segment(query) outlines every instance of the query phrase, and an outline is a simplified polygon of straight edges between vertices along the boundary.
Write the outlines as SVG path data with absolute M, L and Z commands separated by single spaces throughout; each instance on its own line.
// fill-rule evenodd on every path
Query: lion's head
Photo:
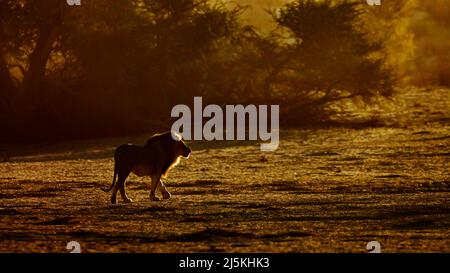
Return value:
M 164 145 L 164 150 L 169 151 L 174 160 L 179 157 L 183 157 L 188 158 L 191 153 L 191 149 L 186 145 L 181 135 L 173 131 L 155 135 L 148 140 L 145 147 L 151 147 L 155 145 Z

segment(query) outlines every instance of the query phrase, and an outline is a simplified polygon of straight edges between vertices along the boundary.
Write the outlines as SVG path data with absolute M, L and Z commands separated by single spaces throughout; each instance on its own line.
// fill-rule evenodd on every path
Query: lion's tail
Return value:
M 117 173 L 117 167 L 115 163 L 114 171 L 114 175 L 112 183 L 109 189 L 103 188 L 101 188 L 102 191 L 107 192 L 111 191 L 111 190 L 114 186 L 116 181 Z

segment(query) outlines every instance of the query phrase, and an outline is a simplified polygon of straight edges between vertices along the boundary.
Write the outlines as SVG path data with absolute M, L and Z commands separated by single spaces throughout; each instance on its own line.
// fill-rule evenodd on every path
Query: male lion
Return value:
M 121 145 L 116 149 L 114 157 L 115 162 L 114 169 L 114 176 L 112 184 L 109 189 L 101 189 L 108 193 L 112 188 L 111 203 L 115 205 L 117 192 L 120 188 L 120 193 L 124 202 L 129 203 L 133 201 L 126 195 L 125 188 L 125 183 L 126 179 L 131 172 L 139 176 L 151 176 L 150 200 L 155 201 L 159 200 L 155 195 L 155 191 L 158 186 L 164 199 L 170 199 L 170 194 L 163 183 L 160 179 L 166 176 L 171 168 L 178 164 L 180 157 L 188 158 L 191 152 L 190 148 L 186 145 L 179 134 L 172 132 L 167 132 L 155 135 L 149 139 L 144 147 L 128 144 Z M 117 183 L 115 183 L 117 175 L 118 177 Z

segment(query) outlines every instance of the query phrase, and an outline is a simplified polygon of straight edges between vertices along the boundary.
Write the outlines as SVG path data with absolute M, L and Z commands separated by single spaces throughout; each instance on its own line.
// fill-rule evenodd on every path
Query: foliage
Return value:
M 227 103 L 280 104 L 285 117 L 282 121 L 297 124 L 326 119 L 332 112 L 328 106 L 336 101 L 359 98 L 369 101 L 373 97 L 390 95 L 392 88 L 392 82 L 383 58 L 376 54 L 383 47 L 376 39 L 368 40 L 362 29 L 361 12 L 357 5 L 345 2 L 337 4 L 297 0 L 271 14 L 278 29 L 264 37 L 241 20 L 244 7 L 206 0 L 169 0 L 85 1 L 80 7 L 70 7 L 57 0 L 40 1 L 34 0 L 0 0 L 0 105 L 0 120 L 6 133 L 3 137 L 41 138 L 122 134 L 147 130 L 167 121 L 172 106 L 179 103 L 192 103 L 192 96 L 202 95 L 205 102 L 223 105 Z

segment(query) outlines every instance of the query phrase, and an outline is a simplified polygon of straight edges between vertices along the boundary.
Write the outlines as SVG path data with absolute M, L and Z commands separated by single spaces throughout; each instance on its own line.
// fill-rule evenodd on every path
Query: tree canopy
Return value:
M 268 35 L 263 35 L 242 20 L 243 7 L 218 1 L 200 0 L 162 0 L 86 1 L 80 6 L 69 6 L 58 0 L 0 0 L 0 120 L 9 135 L 31 137 L 31 132 L 44 138 L 55 136 L 121 134 L 146 130 L 170 116 L 170 108 L 178 103 L 190 103 L 193 96 L 200 95 L 208 102 L 219 104 L 232 103 L 251 103 L 280 104 L 283 121 L 299 125 L 325 119 L 330 115 L 329 105 L 341 100 L 359 98 L 369 101 L 371 97 L 391 95 L 393 83 L 390 72 L 382 55 L 383 44 L 376 39 L 368 39 L 364 29 L 361 6 L 347 1 L 336 3 L 307 0 L 296 0 L 271 13 L 274 23 L 279 27 Z

